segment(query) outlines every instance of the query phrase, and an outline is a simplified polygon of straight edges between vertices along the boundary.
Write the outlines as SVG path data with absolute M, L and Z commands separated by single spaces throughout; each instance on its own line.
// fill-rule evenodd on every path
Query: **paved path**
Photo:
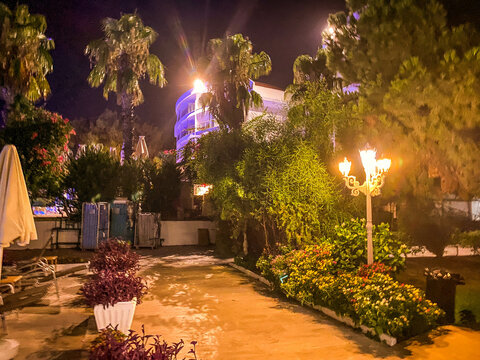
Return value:
M 306 360 L 318 359 L 474 359 L 478 354 L 477 350 L 480 345 L 480 333 L 453 327 L 443 328 L 431 335 L 392 348 L 371 339 L 319 313 L 277 296 L 268 290 L 266 286 L 251 279 L 230 267 L 216 264 L 214 259 L 201 255 L 184 257 L 173 255 L 164 259 L 144 273 L 150 284 L 150 292 L 144 304 L 138 306 L 133 327 L 138 330 L 144 323 L 148 333 L 161 333 L 170 341 L 182 338 L 186 341 L 197 340 L 198 354 L 201 359 L 243 360 L 292 359 Z
M 147 333 L 163 335 L 169 342 L 182 339 L 187 342 L 194 340 L 198 341 L 197 352 L 201 360 L 274 360 L 361 359 L 412 359 L 459 360 L 478 359 L 478 350 L 480 346 L 480 332 L 454 327 L 443 327 L 427 336 L 417 338 L 390 348 L 312 310 L 304 308 L 272 293 L 262 284 L 251 279 L 234 269 L 213 258 L 210 253 L 193 249 L 164 249 L 152 252 L 146 250 L 142 262 L 143 273 L 149 284 L 150 290 L 143 303 L 137 306 L 132 329 L 139 331 L 143 323 Z M 86 350 L 96 333 L 92 310 L 81 304 L 77 291 L 85 276 L 61 279 L 61 301 L 57 301 L 52 292 L 49 307 L 36 307 L 20 311 L 18 318 L 15 314 L 8 315 L 9 337 L 20 341 L 21 345 L 18 359 L 87 359 Z

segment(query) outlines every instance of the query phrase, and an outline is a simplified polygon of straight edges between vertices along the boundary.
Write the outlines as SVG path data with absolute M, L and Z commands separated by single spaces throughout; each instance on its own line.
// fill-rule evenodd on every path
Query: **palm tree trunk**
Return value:
M 133 142 L 134 120 L 134 107 L 131 100 L 127 95 L 122 98 L 122 110 L 121 114 L 123 129 L 123 148 L 122 146 L 123 154 L 123 160 L 128 160 L 131 158 L 133 151 Z
M 248 255 L 248 248 L 247 231 L 247 224 L 245 221 L 243 228 L 243 244 L 242 244 L 244 256 Z
M 3 88 L 0 88 L 0 99 L 4 101 L 3 102 L 2 107 L 0 111 L 0 129 L 6 126 L 8 114 L 14 101 L 14 97 L 11 92 L 9 88 L 5 87 L 1 87 Z

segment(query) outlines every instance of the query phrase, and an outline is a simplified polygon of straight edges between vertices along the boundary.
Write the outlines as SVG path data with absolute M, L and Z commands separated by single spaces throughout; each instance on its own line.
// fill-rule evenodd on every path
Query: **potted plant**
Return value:
M 93 307 L 97 328 L 100 331 L 110 325 L 127 334 L 130 328 L 132 323 L 136 305 L 141 303 L 141 299 L 145 295 L 147 288 L 142 278 L 135 275 L 139 267 L 138 264 L 139 256 L 131 250 L 128 243 L 114 239 L 111 239 L 100 245 L 98 252 L 93 258 L 91 262 L 90 269 L 94 272 L 94 276 L 86 283 L 82 286 L 81 291 L 85 298 L 88 305 Z

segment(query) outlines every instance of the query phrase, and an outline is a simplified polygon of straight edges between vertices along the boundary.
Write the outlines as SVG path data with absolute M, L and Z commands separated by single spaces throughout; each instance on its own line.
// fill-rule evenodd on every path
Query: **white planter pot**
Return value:
M 98 332 L 110 325 L 115 328 L 117 326 L 118 330 L 124 332 L 122 333 L 128 334 L 130 328 L 132 323 L 136 305 L 136 299 L 128 302 L 119 302 L 112 306 L 108 306 L 104 308 L 104 305 L 94 305 L 94 313 Z

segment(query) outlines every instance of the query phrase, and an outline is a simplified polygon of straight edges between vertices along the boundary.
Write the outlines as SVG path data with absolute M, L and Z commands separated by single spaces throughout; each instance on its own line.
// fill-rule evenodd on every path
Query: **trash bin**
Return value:
M 445 311 L 445 316 L 442 323 L 455 323 L 455 306 L 456 286 L 465 284 L 463 277 L 459 274 L 451 273 L 445 269 L 431 269 L 425 268 L 426 284 L 426 298 L 438 304 L 439 307 Z
M 203 246 L 207 246 L 210 244 L 209 231 L 208 229 L 204 228 L 199 228 L 198 231 L 198 245 Z

